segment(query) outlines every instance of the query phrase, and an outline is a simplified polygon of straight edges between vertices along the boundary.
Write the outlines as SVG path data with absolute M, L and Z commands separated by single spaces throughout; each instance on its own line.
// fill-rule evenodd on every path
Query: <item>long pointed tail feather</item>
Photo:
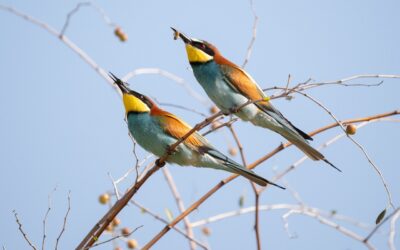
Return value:
M 232 172 L 240 175 L 262 186 L 267 186 L 267 184 L 269 184 L 285 190 L 286 188 L 270 181 L 262 177 L 257 175 L 253 172 L 250 170 L 228 163 L 227 164 L 223 164 L 228 167 L 232 170 Z
M 312 147 L 307 141 L 302 138 L 300 138 L 297 136 L 293 135 L 290 133 L 283 133 L 279 132 L 281 135 L 291 142 L 301 150 L 311 159 L 315 161 L 321 160 L 325 162 L 335 169 L 340 172 L 342 172 L 341 170 L 325 158 L 325 156 L 317 150 Z
M 252 171 L 248 169 L 245 168 L 231 159 L 215 149 L 209 148 L 207 152 L 209 155 L 219 160 L 225 168 L 222 168 L 232 173 L 238 174 L 262 186 L 267 186 L 267 184 L 269 184 L 277 187 L 282 189 L 286 189 L 285 188 L 279 185 L 269 181 L 263 177 L 259 176 Z

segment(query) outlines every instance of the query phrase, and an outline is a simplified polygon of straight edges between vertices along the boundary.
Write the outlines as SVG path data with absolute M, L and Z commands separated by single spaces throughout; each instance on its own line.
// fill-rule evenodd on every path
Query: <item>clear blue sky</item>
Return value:
M 132 142 L 128 136 L 121 100 L 114 90 L 73 52 L 45 31 L 6 12 L 0 11 L 1 32 L 0 61 L 2 80 L 0 95 L 0 164 L 2 171 L 0 182 L 2 201 L 0 208 L 0 244 L 10 249 L 28 249 L 13 218 L 12 209 L 17 210 L 26 230 L 37 246 L 41 240 L 42 220 L 47 208 L 47 195 L 57 186 L 48 223 L 48 249 L 52 248 L 61 226 L 67 203 L 66 195 L 71 189 L 72 209 L 60 249 L 72 249 L 108 209 L 97 202 L 98 195 L 113 188 L 107 173 L 117 178 L 133 166 Z M 400 74 L 399 1 L 305 1 L 270 1 L 254 0 L 254 6 L 260 19 L 252 56 L 246 69 L 262 87 L 283 86 L 289 73 L 294 84 L 311 78 L 318 81 L 334 80 L 357 74 Z M 243 62 L 250 39 L 253 19 L 249 1 L 205 1 L 96 1 L 129 36 L 128 42 L 122 43 L 114 36 L 112 28 L 104 24 L 98 13 L 91 8 L 83 8 L 72 20 L 66 35 L 91 56 L 100 66 L 121 76 L 136 68 L 155 67 L 169 71 L 185 79 L 190 86 L 206 98 L 191 72 L 182 43 L 172 40 L 171 25 L 188 34 L 214 43 L 226 57 L 239 64 Z M 328 158 L 344 171 L 340 174 L 321 163 L 307 161 L 296 171 L 285 178 L 309 206 L 335 211 L 373 225 L 377 215 L 386 205 L 386 196 L 380 180 L 359 150 L 346 138 L 322 151 Z M 289 219 L 290 230 L 298 236 L 289 240 L 281 218 L 285 211 L 261 212 L 261 230 L 264 249 L 362 249 L 361 244 L 308 217 L 295 215 Z M 399 109 L 400 80 L 387 79 L 381 87 L 353 88 L 330 86 L 311 90 L 310 94 L 323 102 L 341 119 L 365 116 Z M 400 200 L 400 175 L 397 156 L 400 136 L 398 123 L 383 122 L 369 125 L 354 136 L 367 150 L 386 178 L 396 206 Z M 209 225 L 213 233 L 207 239 L 196 229 L 197 238 L 208 241 L 212 249 L 255 249 L 252 215 L 244 215 Z M 184 89 L 169 79 L 155 75 L 137 77 L 130 80 L 132 87 L 162 102 L 175 103 L 204 112 L 209 110 L 186 93 Z M 248 182 L 241 177 L 223 188 L 189 217 L 193 221 L 238 208 L 239 195 L 245 195 L 245 206 L 253 205 L 252 189 Z M 196 200 L 227 174 L 220 171 L 169 166 L 186 205 Z M 307 132 L 332 122 L 331 118 L 317 106 L 300 96 L 291 101 L 277 100 L 273 103 L 296 125 Z M 78 1 L 34 1 L 2 0 L 1 4 L 12 5 L 60 30 L 66 15 Z M 248 161 L 252 162 L 278 145 L 283 139 L 269 131 L 240 122 L 235 125 L 244 146 Z M 160 171 L 140 191 L 134 199 L 165 217 L 166 207 L 176 216 L 178 211 Z M 124 225 L 133 228 L 144 225 L 134 236 L 143 245 L 164 226 L 134 207 L 126 207 L 120 217 Z M 269 179 L 274 176 L 273 168 L 282 170 L 302 156 L 299 150 L 291 148 L 262 164 L 256 171 Z M 271 188 L 262 195 L 261 204 L 296 203 L 289 192 Z M 187 249 L 187 240 L 171 230 L 153 249 Z M 224 152 L 234 143 L 227 130 L 208 136 L 215 146 Z M 201 116 L 180 109 L 165 107 L 193 125 L 202 120 Z M 387 226 L 371 240 L 380 249 L 387 249 Z M 317 146 L 339 133 L 339 128 L 315 137 L 313 145 Z M 356 80 L 360 83 L 376 83 L 378 79 Z M 135 179 L 132 175 L 121 187 L 126 188 Z M 348 226 L 364 236 L 368 233 Z M 97 249 L 112 249 L 111 244 Z M 139 148 L 139 157 L 147 155 Z

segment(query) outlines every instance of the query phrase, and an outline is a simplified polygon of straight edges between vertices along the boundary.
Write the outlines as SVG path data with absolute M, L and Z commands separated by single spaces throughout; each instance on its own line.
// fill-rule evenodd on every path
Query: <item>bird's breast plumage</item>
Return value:
M 147 112 L 145 113 L 134 113 L 128 114 L 127 118 L 129 130 L 136 142 L 147 151 L 159 157 L 163 156 L 166 152 L 167 147 L 175 143 L 178 140 L 167 134 L 164 130 L 160 125 L 158 121 L 159 118 L 151 115 Z M 182 142 L 177 148 L 177 152 L 169 157 L 168 161 L 181 165 L 188 165 L 199 166 L 201 163 L 200 158 L 203 157 L 199 153 L 188 147 Z
M 203 64 L 192 64 L 192 68 L 195 76 L 197 80 L 201 85 L 211 100 L 225 113 L 229 113 L 232 108 L 238 107 L 242 105 L 248 101 L 246 97 L 239 93 L 230 86 L 226 81 L 226 79 L 222 73 L 219 65 L 215 61 L 211 61 Z M 239 116 L 242 120 L 251 120 L 256 114 L 259 110 L 253 105 L 248 105 L 235 115 Z
M 172 138 L 168 138 L 160 127 L 150 115 L 147 111 L 146 113 L 138 113 L 128 114 L 128 118 L 127 116 L 129 130 L 136 142 L 140 145 L 146 150 L 158 156 L 160 156 L 164 154 L 167 145 L 173 143 Z

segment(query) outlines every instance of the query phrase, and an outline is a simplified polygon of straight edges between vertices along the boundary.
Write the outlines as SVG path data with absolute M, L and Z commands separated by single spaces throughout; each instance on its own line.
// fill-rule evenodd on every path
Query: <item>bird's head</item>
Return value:
M 174 32 L 174 36 L 177 40 L 178 37 L 181 38 L 185 45 L 189 61 L 192 64 L 200 63 L 200 64 L 208 62 L 214 59 L 214 56 L 218 53 L 219 53 L 216 47 L 206 41 L 193 38 L 191 38 L 180 32 L 174 28 L 170 27 Z
M 133 112 L 134 113 L 139 113 L 150 112 L 150 111 L 154 104 L 149 98 L 139 93 L 128 88 L 126 83 L 121 80 L 114 75 L 115 74 L 110 73 L 109 75 L 112 80 L 113 80 L 115 85 L 119 88 L 122 93 L 122 96 L 124 105 L 126 112 L 126 114 Z

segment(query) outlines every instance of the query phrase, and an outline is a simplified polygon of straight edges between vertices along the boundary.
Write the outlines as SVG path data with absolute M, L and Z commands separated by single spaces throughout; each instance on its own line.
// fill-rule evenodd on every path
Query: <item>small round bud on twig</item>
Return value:
M 356 133 L 357 127 L 355 125 L 351 124 L 347 125 L 346 129 L 346 133 L 349 135 L 354 135 Z
M 110 201 L 110 197 L 108 193 L 105 193 L 99 196 L 99 202 L 102 204 L 106 204 Z
M 210 111 L 211 114 L 214 114 L 218 112 L 219 110 L 216 106 L 212 106 L 209 111 Z
M 211 229 L 207 227 L 203 227 L 202 229 L 202 233 L 207 236 L 211 235 Z
M 129 249 L 133 249 L 137 248 L 138 244 L 138 243 L 135 239 L 131 239 L 127 241 L 127 246 Z
M 231 156 L 236 156 L 238 152 L 236 148 L 232 147 L 230 147 L 228 151 Z
M 131 231 L 128 227 L 125 227 L 121 229 L 121 233 L 124 237 L 128 237 L 130 235 Z
M 114 34 L 119 38 L 121 42 L 124 42 L 128 40 L 128 36 L 127 35 L 120 27 L 116 27 L 114 31 Z
M 112 232 L 114 229 L 113 225 L 112 224 L 111 222 L 106 228 L 107 233 L 108 232 Z
M 120 225 L 121 222 L 119 218 L 115 217 L 112 222 L 113 227 L 114 226 L 116 226 Z

